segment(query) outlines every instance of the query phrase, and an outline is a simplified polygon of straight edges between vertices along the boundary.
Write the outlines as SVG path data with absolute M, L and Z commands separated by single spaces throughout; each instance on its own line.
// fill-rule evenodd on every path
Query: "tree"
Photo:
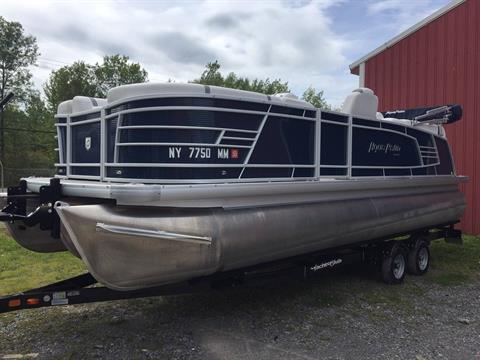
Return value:
M 220 72 L 221 65 L 216 61 L 207 64 L 205 69 L 199 78 L 192 81 L 194 83 L 209 85 L 220 86 L 237 89 L 257 92 L 267 94 L 271 94 L 289 92 L 288 82 L 282 82 L 279 78 L 272 81 L 268 78 L 264 80 L 255 79 L 251 80 L 245 77 L 238 77 L 235 73 L 231 72 L 225 78 Z
M 324 94 L 323 90 L 317 92 L 315 88 L 311 86 L 309 86 L 304 92 L 302 96 L 302 99 L 310 103 L 316 107 L 319 108 L 329 110 L 331 109 L 331 107 L 326 101 L 324 98 Z
M 6 184 L 11 185 L 17 183 L 20 177 L 35 175 L 40 176 L 53 176 L 53 165 L 56 161 L 56 153 L 54 149 L 57 147 L 55 136 L 54 120 L 50 111 L 46 108 L 45 104 L 37 91 L 32 91 L 30 95 L 21 106 L 14 104 L 8 107 L 5 113 L 5 130 L 6 134 L 5 143 L 5 158 L 4 158 L 6 174 L 5 175 Z
M 16 95 L 17 102 L 25 99 L 31 86 L 31 74 L 27 67 L 35 63 L 39 55 L 38 48 L 35 37 L 29 35 L 25 35 L 22 25 L 17 22 L 9 22 L 0 16 L 0 99 L 6 95 L 7 90 L 13 91 Z M 4 159 L 5 153 L 4 121 L 2 115 L 3 111 L 0 108 L 0 159 Z
M 97 96 L 106 97 L 107 93 L 109 89 L 120 85 L 146 82 L 148 79 L 148 74 L 146 70 L 142 68 L 139 63 L 129 63 L 129 57 L 117 54 L 112 56 L 105 56 L 101 65 L 97 63 L 95 67 L 95 73 L 97 85 Z
M 30 129 L 29 134 L 32 138 L 28 145 L 32 151 L 30 158 L 29 167 L 51 168 L 53 163 L 57 162 L 56 157 L 57 155 L 54 149 L 57 147 L 57 141 L 55 138 L 56 131 L 55 122 L 53 115 L 49 110 L 38 92 L 33 92 L 28 100 L 24 111 L 27 118 L 27 123 L 20 126 L 23 128 Z
M 77 61 L 71 65 L 63 67 L 55 71 L 53 71 L 44 86 L 44 92 L 48 103 L 49 109 L 52 113 L 56 113 L 58 104 L 66 100 L 71 99 L 75 96 L 86 96 L 93 97 L 97 95 L 97 89 L 95 71 L 95 67 L 82 61 Z
M 7 89 L 16 92 L 16 98 L 24 100 L 22 96 L 30 86 L 31 73 L 28 70 L 28 66 L 35 64 L 39 55 L 35 37 L 29 35 L 25 35 L 22 25 L 17 22 L 9 22 L 0 16 L 0 97 L 3 98 L 5 96 Z
M 216 62 L 211 62 L 206 65 L 205 69 L 199 78 L 192 81 L 193 83 L 197 83 L 205 85 L 211 85 L 250 91 L 267 94 L 273 94 L 289 92 L 288 82 L 284 82 L 280 79 L 276 79 L 272 81 L 268 78 L 264 80 L 258 79 L 251 80 L 245 77 L 240 77 L 231 71 L 225 78 L 220 71 L 221 66 L 216 59 Z M 318 108 L 327 109 L 331 109 L 331 107 L 325 100 L 323 90 L 317 92 L 315 88 L 310 85 L 304 92 L 301 98 Z
M 144 82 L 148 80 L 148 73 L 137 63 L 130 63 L 128 56 L 118 55 L 104 56 L 102 64 L 97 63 L 93 66 L 82 61 L 78 61 L 52 72 L 44 87 L 44 91 L 51 111 L 55 113 L 58 105 L 60 102 L 71 99 L 75 96 L 106 97 L 109 89 L 116 86 L 127 84 Z

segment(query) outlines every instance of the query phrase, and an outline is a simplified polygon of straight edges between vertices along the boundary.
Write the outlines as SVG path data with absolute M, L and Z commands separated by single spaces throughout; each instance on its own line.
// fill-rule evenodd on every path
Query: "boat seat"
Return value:
M 359 88 L 354 90 L 351 94 L 347 96 L 342 107 L 342 112 L 355 116 L 364 117 L 373 119 L 377 119 L 378 98 L 371 89 L 367 88 Z
M 58 115 L 64 115 L 71 114 L 72 112 L 72 100 L 67 100 L 62 102 L 58 105 L 57 112 Z
M 96 107 L 102 106 L 106 104 L 106 100 L 104 99 L 90 97 L 82 96 L 75 96 L 72 101 L 72 113 L 82 112 L 90 110 L 92 110 Z
M 71 100 L 64 101 L 58 105 L 57 114 L 71 114 L 80 112 L 84 112 L 90 110 L 94 110 L 103 106 L 107 103 L 106 99 L 90 97 L 82 96 L 76 96 Z

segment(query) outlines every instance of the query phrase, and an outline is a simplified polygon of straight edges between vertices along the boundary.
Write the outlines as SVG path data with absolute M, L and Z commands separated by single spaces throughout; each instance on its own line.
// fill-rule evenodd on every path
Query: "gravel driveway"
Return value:
M 251 288 L 241 288 L 200 294 L 33 310 L 0 315 L 0 354 L 9 356 L 22 354 L 39 359 L 63 358 L 152 359 L 371 359 L 379 358 L 400 359 L 480 359 L 480 280 L 457 286 L 434 285 L 425 277 L 408 277 L 403 285 L 395 286 L 383 285 L 370 274 L 357 267 L 323 275 L 315 279 L 287 282 L 278 280 Z

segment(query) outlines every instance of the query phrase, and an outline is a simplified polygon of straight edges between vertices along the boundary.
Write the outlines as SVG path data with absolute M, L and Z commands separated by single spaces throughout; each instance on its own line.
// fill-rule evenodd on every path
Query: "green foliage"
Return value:
M 9 22 L 0 16 L 0 98 L 3 98 L 7 90 L 13 91 L 16 95 L 16 100 L 22 100 L 28 95 L 28 91 L 31 86 L 31 74 L 27 67 L 35 63 L 39 55 L 36 40 L 33 36 L 25 35 L 22 25 L 17 22 Z
M 34 90 L 28 66 L 35 63 L 39 55 L 36 39 L 32 36 L 25 35 L 21 23 L 7 21 L 0 15 L 0 99 L 6 95 L 7 90 L 14 91 L 15 101 L 11 102 L 0 115 L 0 159 L 5 169 L 5 185 L 17 184 L 19 177 L 32 175 L 45 176 L 53 175 L 53 164 L 57 161 L 54 149 L 58 146 L 55 138 L 54 115 L 59 103 L 78 95 L 97 97 L 105 97 L 110 88 L 118 85 L 142 82 L 147 81 L 147 72 L 137 63 L 130 62 L 128 57 L 120 55 L 104 56 L 102 64 L 91 65 L 81 60 L 54 71 L 44 86 L 47 103 L 45 103 L 38 92 Z
M 22 104 L 9 105 L 3 115 L 4 123 L 5 141 L 2 141 L 2 146 L 5 150 L 1 159 L 5 168 L 5 184 L 10 185 L 17 183 L 20 177 L 33 175 L 42 176 L 52 176 L 54 172 L 53 165 L 56 161 L 56 155 L 54 149 L 58 146 L 55 137 L 54 116 L 59 103 L 79 95 L 94 97 L 105 97 L 109 88 L 119 85 L 147 81 L 147 72 L 138 64 L 129 62 L 126 56 L 115 55 L 104 57 L 102 64 L 91 65 L 82 61 L 78 61 L 69 66 L 65 66 L 53 72 L 44 86 L 45 95 L 47 102 L 43 101 L 38 92 L 32 90 L 31 84 L 27 84 Z
M 57 70 L 52 72 L 49 78 L 44 86 L 44 90 L 50 111 L 55 113 L 58 105 L 60 102 L 71 99 L 75 96 L 105 97 L 109 89 L 116 86 L 147 81 L 148 73 L 137 63 L 130 63 L 128 56 L 118 55 L 104 56 L 102 64 L 97 63 L 93 66 L 82 61 L 77 61 L 71 65 L 65 66 Z
M 432 263 L 429 271 L 426 275 L 421 277 L 409 276 L 402 286 L 388 286 L 375 279 L 374 273 L 359 265 L 354 265 L 353 269 L 348 267 L 334 271 L 330 274 L 317 278 L 321 286 L 315 286 L 315 279 L 305 284 L 299 283 L 295 291 L 302 294 L 302 302 L 309 305 L 316 304 L 320 307 L 331 306 L 350 298 L 357 302 L 377 306 L 383 304 L 390 308 L 403 309 L 411 309 L 411 296 L 422 296 L 426 287 L 435 284 L 443 286 L 456 286 L 467 283 L 476 283 L 480 277 L 480 237 L 464 235 L 464 246 L 449 244 L 442 241 L 434 241 L 431 246 Z M 66 252 L 46 254 L 32 252 L 21 247 L 8 235 L 4 231 L 0 223 L 0 295 L 4 295 L 46 284 L 73 276 L 85 271 L 85 265 L 78 259 Z
M 95 72 L 97 88 L 96 95 L 100 97 L 106 97 L 108 90 L 113 87 L 121 85 L 146 82 L 148 78 L 148 74 L 146 70 L 142 68 L 139 63 L 129 63 L 129 57 L 117 54 L 112 56 L 105 56 L 103 59 L 103 64 L 95 64 Z
M 207 64 L 205 69 L 201 75 L 199 79 L 192 80 L 193 83 L 197 83 L 205 85 L 223 86 L 224 82 L 224 79 L 222 75 L 219 70 L 221 66 L 216 59 L 215 62 Z
M 319 108 L 328 110 L 332 108 L 331 107 L 326 101 L 324 97 L 324 93 L 323 90 L 317 92 L 315 88 L 311 86 L 309 86 L 305 91 L 302 96 L 302 99 L 310 103 L 316 107 Z
M 53 165 L 55 162 L 55 153 L 54 149 L 57 147 L 53 115 L 47 108 L 37 92 L 33 92 L 21 107 L 17 105 L 10 105 L 4 113 L 5 139 L 5 154 L 2 160 L 5 167 L 5 183 L 9 185 L 17 183 L 20 177 L 33 175 L 42 176 L 49 176 L 53 175 Z
M 432 281 L 443 286 L 459 285 L 472 280 L 480 278 L 480 238 L 467 235 L 463 235 L 463 245 L 452 244 L 444 242 L 433 242 L 431 248 L 431 267 L 427 277 Z
M 68 252 L 43 254 L 30 251 L 24 248 L 19 245 L 5 233 L 5 229 L 0 224 L 0 295 L 5 295 L 36 287 L 77 275 L 85 271 L 85 266 L 82 261 L 76 258 Z
M 26 100 L 32 93 L 31 74 L 27 67 L 35 63 L 39 54 L 35 38 L 29 35 L 25 35 L 21 24 L 17 22 L 9 22 L 0 16 L 0 99 L 4 98 L 8 91 L 12 91 L 15 95 L 14 99 L 9 106 L 11 107 Z M 4 111 L 0 108 L 0 160 L 5 166 L 5 153 L 6 143 L 5 124 L 6 124 Z
M 251 80 L 245 77 L 240 77 L 231 71 L 227 76 L 223 76 L 220 71 L 221 66 L 217 60 L 215 62 L 211 62 L 206 65 L 205 69 L 199 78 L 191 82 L 206 85 L 220 86 L 230 88 L 256 92 L 266 94 L 273 94 L 290 92 L 288 82 L 284 82 L 280 79 L 276 79 L 272 81 L 268 78 L 264 80 L 258 79 Z M 327 109 L 331 109 L 331 106 L 325 101 L 323 90 L 317 92 L 315 88 L 311 86 L 306 89 L 301 98 L 318 108 Z
M 55 114 L 58 104 L 65 100 L 71 99 L 75 96 L 85 96 L 94 97 L 97 93 L 95 70 L 94 66 L 88 64 L 82 61 L 77 61 L 71 65 L 63 67 L 55 71 L 53 71 L 44 86 L 44 92 L 51 111 Z
M 289 92 L 288 82 L 283 82 L 279 79 L 271 80 L 268 78 L 264 80 L 255 79 L 251 80 L 245 77 L 240 77 L 232 72 L 224 77 L 220 72 L 221 65 L 216 61 L 207 64 L 205 69 L 199 78 L 191 82 L 206 85 L 220 86 L 230 88 L 258 92 L 258 93 L 271 94 Z

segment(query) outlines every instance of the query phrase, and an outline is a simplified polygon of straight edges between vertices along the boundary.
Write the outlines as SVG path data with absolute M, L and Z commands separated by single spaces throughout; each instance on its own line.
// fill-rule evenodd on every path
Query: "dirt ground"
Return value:
M 381 283 L 369 271 L 357 266 L 326 274 L 314 279 L 297 281 L 275 280 L 255 287 L 216 291 L 199 294 L 32 310 L 0 315 L 0 358 L 75 359 L 97 358 L 114 359 L 378 359 L 480 359 L 480 279 L 456 285 L 441 285 L 431 282 L 428 277 L 408 277 L 403 285 L 388 286 Z

